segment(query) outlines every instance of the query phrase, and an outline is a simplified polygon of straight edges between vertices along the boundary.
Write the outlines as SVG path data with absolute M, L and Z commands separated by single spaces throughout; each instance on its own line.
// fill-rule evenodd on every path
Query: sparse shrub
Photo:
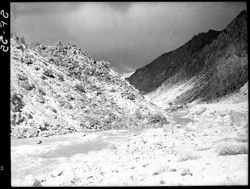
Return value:
M 101 91 L 97 91 L 96 94 L 97 96 L 102 94 L 102 92 Z
M 45 131 L 48 130 L 48 126 L 49 127 L 47 123 L 44 123 L 40 125 L 39 128 L 41 131 Z
M 36 41 L 37 42 L 32 42 L 31 44 L 31 48 L 35 48 L 39 47 L 41 43 Z
M 35 67 L 36 72 L 37 71 L 41 69 L 39 67 Z
M 66 109 L 72 109 L 74 107 L 68 102 L 66 102 L 64 106 Z
M 85 121 L 84 125 L 86 129 L 98 129 L 98 128 L 100 125 L 100 121 L 92 118 L 88 119 L 87 121 Z
M 60 107 L 64 106 L 65 104 L 65 102 L 61 100 L 59 100 L 59 103 Z
M 56 109 L 52 107 L 51 110 L 55 113 L 57 113 L 57 110 Z
M 41 187 L 42 186 L 41 181 L 40 181 L 36 179 L 35 180 L 32 186 L 37 187 Z
M 65 63 L 61 63 L 59 59 L 51 59 L 54 61 L 50 62 L 58 66 L 66 66 L 66 64 Z
M 218 146 L 217 149 L 218 155 L 231 155 L 244 154 L 248 154 L 248 147 L 246 143 L 235 142 L 231 142 L 229 143 L 224 143 Z
M 26 45 L 25 38 L 23 37 L 17 37 L 17 41 L 22 44 Z
M 32 119 L 34 117 L 32 115 L 28 113 L 27 116 L 28 119 Z
M 67 98 L 71 101 L 76 99 L 72 96 L 70 95 L 69 95 L 67 95 Z
M 41 103 L 45 103 L 45 98 L 44 100 L 43 96 L 39 95 L 37 97 L 37 101 Z
M 53 78 L 54 78 L 53 71 L 50 69 L 46 69 L 43 74 L 46 76 Z
M 48 61 L 48 62 L 53 64 L 55 61 L 55 59 L 54 58 L 50 58 Z
M 39 88 L 38 92 L 39 90 L 39 94 L 44 95 L 46 95 L 46 93 L 43 89 Z
M 114 88 L 114 87 L 110 89 L 110 92 L 116 92 Z
M 64 76 L 62 74 L 58 74 L 58 77 L 60 81 L 64 81 Z
M 103 61 L 99 61 L 98 64 L 100 66 L 106 68 L 110 68 L 110 63 L 106 61 L 102 60 Z
M 43 75 L 42 74 L 41 79 L 45 80 L 43 79 L 45 79 L 47 78 Z
M 18 125 L 25 121 L 27 121 L 27 120 L 23 115 L 21 112 L 14 112 L 12 113 L 11 114 L 11 125 Z
M 135 114 L 136 118 L 139 119 L 143 119 L 143 115 L 141 114 L 140 109 L 136 109 Z
M 34 88 L 36 87 L 34 85 L 29 83 L 28 81 L 25 81 L 21 83 L 21 86 L 25 89 L 29 91 L 33 89 Z
M 127 97 L 128 99 L 134 101 L 135 99 L 135 95 L 133 94 L 129 94 Z
M 81 91 L 79 92 L 85 93 L 86 92 L 83 85 L 79 84 L 76 84 L 75 86 L 76 90 Z
M 159 113 L 152 115 L 151 116 L 151 122 L 152 124 L 159 123 L 165 124 L 168 123 L 168 122 L 165 116 Z
M 243 142 L 248 142 L 248 135 L 246 134 L 241 134 L 236 137 L 235 136 L 235 140 L 238 142 L 240 142 L 245 143 Z
M 25 64 L 31 65 L 29 64 L 33 64 L 33 63 L 32 59 L 28 58 L 30 59 L 26 59 L 25 62 L 24 60 Z
M 27 80 L 27 77 L 26 76 L 22 74 L 18 74 L 18 76 L 19 80 L 23 81 Z

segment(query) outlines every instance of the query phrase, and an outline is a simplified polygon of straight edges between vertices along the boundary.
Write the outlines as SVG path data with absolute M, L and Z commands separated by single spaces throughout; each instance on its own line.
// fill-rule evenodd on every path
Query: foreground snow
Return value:
M 29 186 L 33 185 L 52 186 L 114 186 L 177 185 L 248 185 L 248 109 L 247 102 L 237 102 L 227 99 L 218 103 L 202 104 L 193 104 L 188 108 L 177 111 L 168 114 L 173 116 L 171 123 L 162 128 L 153 128 L 133 130 L 115 130 L 95 132 L 71 134 L 63 136 L 56 136 L 45 138 L 22 139 L 12 140 L 11 154 L 12 162 L 12 186 Z M 188 118 L 186 122 L 182 122 L 183 117 Z M 36 143 L 41 140 L 41 144 Z

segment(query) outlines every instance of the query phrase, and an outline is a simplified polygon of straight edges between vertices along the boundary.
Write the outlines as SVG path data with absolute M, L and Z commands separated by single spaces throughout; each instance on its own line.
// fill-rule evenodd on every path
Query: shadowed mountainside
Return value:
M 151 99 L 164 103 L 173 102 L 177 104 L 180 103 L 191 102 L 198 99 L 207 100 L 219 97 L 241 88 L 248 80 L 248 55 L 247 51 L 248 47 L 247 40 L 247 11 L 243 11 L 222 31 L 216 31 L 210 30 L 206 33 L 201 33 L 193 38 L 181 47 L 175 50 L 162 55 L 149 64 L 139 69 L 127 79 L 131 84 L 141 91 L 146 92 Z M 181 85 L 180 92 L 174 91 L 175 94 L 170 94 L 171 90 Z M 170 98 L 171 95 L 175 97 Z

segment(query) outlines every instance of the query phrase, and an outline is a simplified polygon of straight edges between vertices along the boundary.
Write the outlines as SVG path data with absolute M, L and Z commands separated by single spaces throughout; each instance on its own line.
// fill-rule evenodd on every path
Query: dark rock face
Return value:
M 248 55 L 247 48 L 248 50 L 247 35 L 247 13 L 244 11 L 234 19 L 221 33 L 215 41 L 204 48 L 202 53 L 204 54 L 204 67 L 200 73 L 198 74 L 198 78 L 195 84 L 193 89 L 188 91 L 179 97 L 179 102 L 183 102 L 189 100 L 194 100 L 200 97 L 204 100 L 208 100 L 214 98 L 222 96 L 236 90 L 240 89 L 248 80 Z
M 243 11 L 222 31 L 216 31 L 210 30 L 206 33 L 201 33 L 179 48 L 175 50 L 162 55 L 149 64 L 144 67 L 139 69 L 127 79 L 130 83 L 138 89 L 147 93 L 155 90 L 164 83 L 170 82 L 173 84 L 182 81 L 187 81 L 192 78 L 193 78 L 194 87 L 177 98 L 176 103 L 181 103 L 194 100 L 200 98 L 206 100 L 217 97 L 238 89 L 244 85 L 247 81 L 248 75 L 248 55 L 247 50 L 248 46 L 247 41 L 247 11 Z
M 212 40 L 216 38 L 220 32 L 211 30 L 207 33 L 202 33 L 198 35 L 193 37 L 190 41 L 174 51 L 169 52 L 162 55 L 156 59 L 151 63 L 142 68 L 138 69 L 135 73 L 128 78 L 128 81 L 138 89 L 147 93 L 152 91 L 159 87 L 163 82 L 181 70 L 185 70 L 186 75 L 184 77 L 188 78 L 194 74 L 202 69 L 204 62 L 199 61 L 200 58 L 198 54 L 203 47 L 208 44 L 212 42 Z

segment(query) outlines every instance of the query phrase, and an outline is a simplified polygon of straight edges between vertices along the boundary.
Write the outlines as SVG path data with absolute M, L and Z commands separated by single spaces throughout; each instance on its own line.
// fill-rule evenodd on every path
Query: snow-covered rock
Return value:
M 58 134 L 63 134 L 88 130 L 101 130 L 136 127 L 139 125 L 145 127 L 154 125 L 156 126 L 163 125 L 167 123 L 165 116 L 151 103 L 147 100 L 119 74 L 111 70 L 109 63 L 105 61 L 96 61 L 80 49 L 75 46 L 70 44 L 64 45 L 60 43 L 54 46 L 46 46 L 39 43 L 35 43 L 27 44 L 24 39 L 13 34 L 11 37 L 11 136 L 20 138 L 27 137 L 48 136 Z M 147 113 L 143 116 L 140 116 L 138 112 L 142 114 Z

